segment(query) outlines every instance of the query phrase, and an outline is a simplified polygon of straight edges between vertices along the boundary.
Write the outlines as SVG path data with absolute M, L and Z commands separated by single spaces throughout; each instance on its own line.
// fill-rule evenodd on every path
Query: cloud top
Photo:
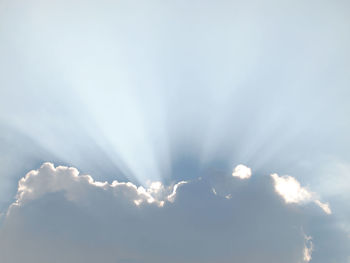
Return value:
M 66 199 L 73 201 L 77 201 L 86 195 L 90 188 L 98 188 L 111 193 L 115 196 L 121 193 L 130 201 L 137 205 L 144 203 L 154 204 L 159 206 L 163 206 L 165 202 L 174 202 L 176 195 L 176 191 L 179 186 L 185 183 L 185 181 L 166 187 L 160 182 L 152 182 L 149 188 L 145 188 L 141 186 L 138 187 L 134 184 L 130 182 L 119 182 L 115 180 L 110 184 L 106 182 L 95 181 L 90 175 L 80 175 L 78 170 L 76 168 L 63 166 L 54 167 L 52 163 L 46 162 L 37 170 L 33 170 L 26 174 L 18 183 L 18 190 L 15 201 L 12 206 L 18 206 L 30 201 L 40 198 L 46 194 L 64 191 Z

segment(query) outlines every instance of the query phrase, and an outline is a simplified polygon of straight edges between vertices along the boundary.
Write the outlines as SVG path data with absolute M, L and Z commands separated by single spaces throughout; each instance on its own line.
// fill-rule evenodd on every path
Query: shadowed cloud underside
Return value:
M 56 168 L 50 163 L 44 163 L 40 169 L 31 171 L 19 181 L 16 201 L 9 208 L 6 215 L 3 215 L 3 225 L 0 231 L 0 259 L 8 263 L 25 261 L 30 263 L 59 262 L 95 262 L 99 259 L 108 262 L 238 262 L 309 262 L 322 247 L 322 240 L 329 237 L 321 236 L 312 240 L 311 220 L 317 218 L 317 224 L 322 231 L 327 231 L 329 227 L 324 221 L 329 216 L 312 203 L 285 202 L 282 192 L 277 189 L 274 179 L 268 176 L 245 178 L 227 175 L 203 177 L 189 181 L 183 181 L 166 187 L 160 182 L 153 182 L 146 188 L 127 182 L 112 181 L 112 183 L 95 181 L 90 175 L 80 175 L 78 169 L 62 166 Z M 331 247 L 327 249 L 333 259 L 337 256 Z M 234 172 L 242 169 L 241 165 L 235 168 Z M 232 198 L 225 198 L 228 193 Z M 246 172 L 250 170 L 244 166 Z

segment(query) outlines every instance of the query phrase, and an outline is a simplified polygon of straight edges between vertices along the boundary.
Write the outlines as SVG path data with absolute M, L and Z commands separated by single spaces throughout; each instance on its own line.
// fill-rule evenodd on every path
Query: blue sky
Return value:
M 155 208 L 160 217 L 182 221 L 177 216 L 202 221 L 186 209 L 186 197 L 200 207 L 208 205 L 208 213 L 202 212 L 203 223 L 198 231 L 204 230 L 211 208 L 218 216 L 212 221 L 216 224 L 231 213 L 226 210 L 238 205 L 237 213 L 246 207 L 252 213 L 258 209 L 253 202 L 260 194 L 266 202 L 266 216 L 273 220 L 284 220 L 286 208 L 294 219 L 282 227 L 297 226 L 300 231 L 291 250 L 281 248 L 281 256 L 287 250 L 293 262 L 301 262 L 300 249 L 314 247 L 311 262 L 349 262 L 350 210 L 347 204 L 350 200 L 350 120 L 350 73 L 350 33 L 349 4 L 345 1 L 132 1 L 0 1 L 0 210 L 3 222 L 2 233 L 21 239 L 19 228 L 26 227 L 32 230 L 38 228 L 34 223 L 11 225 L 19 215 L 31 222 L 37 218 L 50 217 L 45 211 L 43 202 L 54 204 L 66 214 L 68 221 L 81 220 L 82 214 L 70 215 L 69 193 L 86 200 L 90 219 L 97 213 L 110 213 L 107 206 L 95 211 L 102 201 L 93 199 L 97 187 L 89 183 L 85 194 L 72 192 L 71 181 L 65 181 L 62 187 L 41 188 L 44 179 L 33 179 L 33 190 L 45 193 L 19 205 L 18 212 L 9 213 L 11 205 L 20 201 L 18 181 L 30 171 L 39 169 L 43 163 L 75 167 L 82 174 L 89 174 L 96 181 L 107 181 L 111 188 L 114 180 L 144 187 L 155 199 L 169 203 L 167 209 L 145 206 L 137 219 L 145 217 L 144 227 L 150 227 L 149 215 Z M 273 177 L 273 173 L 290 176 L 310 193 L 310 198 L 304 197 L 291 205 L 300 205 L 302 211 L 291 210 L 287 202 L 276 205 L 279 195 Z M 167 254 L 167 246 L 156 258 L 148 257 L 148 252 L 142 250 L 136 232 L 131 231 L 130 244 L 118 248 L 123 256 L 116 262 L 138 262 L 140 256 L 146 262 L 161 262 Z M 232 178 L 232 172 L 239 163 L 252 169 L 252 177 L 244 181 L 248 196 L 243 198 L 245 204 L 236 204 L 227 196 L 242 193 L 240 181 Z M 151 186 L 155 181 L 172 190 L 179 181 L 188 181 L 188 189 L 178 193 L 179 201 L 170 202 L 165 195 L 153 191 Z M 47 230 L 43 236 L 27 236 L 44 243 L 51 239 L 56 242 L 80 240 L 79 231 L 73 236 L 58 237 L 44 220 L 39 227 Z M 204 259 L 193 255 L 188 251 L 197 251 L 189 242 L 177 262 L 196 262 Z M 121 195 L 122 211 L 130 217 L 135 216 L 127 195 Z M 236 260 L 255 261 L 262 254 L 257 243 L 252 249 L 254 257 L 237 256 Z M 214 202 L 211 190 L 226 180 L 231 187 L 215 191 L 223 200 Z M 319 214 L 317 201 L 330 206 L 332 215 Z M 341 242 L 343 247 L 331 248 L 332 252 L 322 250 L 333 237 L 333 243 Z M 224 249 L 210 242 L 201 245 L 213 247 L 213 259 Z M 118 247 L 119 240 L 112 238 L 108 246 L 99 248 L 104 255 L 106 247 Z M 195 240 L 208 239 L 209 232 L 199 236 L 187 229 Z M 225 235 L 221 243 L 234 245 L 237 241 Z M 267 256 L 277 243 L 271 240 L 265 251 Z M 226 253 L 220 262 L 232 261 L 234 254 Z M 262 237 L 246 233 L 248 242 Z M 22 262 L 9 254 L 7 262 Z M 34 257 L 32 262 L 45 262 L 47 254 L 40 259 Z M 266 262 L 279 262 L 277 258 L 266 256 Z M 139 252 L 129 252 L 134 241 Z M 72 258 L 66 258 L 67 262 L 78 262 L 72 251 Z M 123 224 L 117 216 L 112 211 L 110 217 Z M 111 224 L 100 218 L 97 225 Z M 303 221 L 315 221 L 314 225 L 303 225 Z M 215 235 L 224 230 L 213 226 Z M 155 245 L 161 237 L 159 232 L 153 241 Z M 128 253 L 139 255 L 133 261 Z M 107 203 L 118 202 L 107 196 Z M 203 196 L 203 204 L 198 200 L 196 196 Z M 107 253 L 106 262 L 114 258 Z M 233 232 L 237 225 L 228 225 Z M 204 178 L 205 188 L 198 178 Z M 261 226 L 270 227 L 267 220 Z M 7 242 L 8 251 L 14 248 Z M 53 185 L 58 182 L 47 179 Z M 129 228 L 138 229 L 132 223 Z M 91 234 L 93 241 L 97 234 Z

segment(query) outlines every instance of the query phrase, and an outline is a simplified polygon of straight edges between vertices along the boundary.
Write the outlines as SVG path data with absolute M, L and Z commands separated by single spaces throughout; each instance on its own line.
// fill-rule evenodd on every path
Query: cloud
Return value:
M 248 167 L 242 164 L 240 164 L 235 167 L 233 172 L 232 175 L 233 177 L 237 177 L 241 179 L 249 179 L 251 176 L 252 175 L 251 168 Z
M 320 207 L 325 213 L 330 214 L 332 213 L 330 207 L 328 203 L 323 203 L 317 199 L 316 195 L 300 185 L 300 183 L 294 178 L 290 176 L 278 176 L 276 173 L 271 175 L 274 181 L 275 191 L 282 196 L 286 203 L 303 203 L 312 201 Z
M 303 258 L 305 262 L 307 262 L 311 261 L 312 257 L 313 248 L 312 237 L 310 236 L 305 236 L 305 241 L 304 254 L 304 258 Z
M 309 191 L 302 187 L 301 186 L 299 182 L 294 178 L 290 176 L 285 176 L 281 177 L 276 174 L 272 174 L 271 177 L 274 179 L 275 187 L 276 192 L 280 194 L 284 199 L 287 203 L 294 203 L 305 202 L 311 199 L 312 195 Z
M 13 207 L 22 205 L 32 200 L 38 199 L 48 193 L 60 192 L 63 191 L 67 200 L 77 202 L 88 194 L 91 188 L 101 189 L 110 193 L 116 196 L 121 195 L 127 200 L 139 205 L 144 202 L 149 203 L 153 203 L 158 206 L 163 206 L 165 201 L 173 202 L 175 198 L 177 188 L 187 182 L 183 181 L 167 188 L 163 186 L 161 182 L 152 182 L 149 188 L 146 189 L 141 186 L 137 187 L 136 185 L 130 182 L 123 182 L 113 181 L 112 183 L 95 181 L 90 175 L 79 175 L 79 171 L 75 168 L 62 166 L 55 168 L 53 164 L 48 162 L 43 164 L 39 170 L 32 170 L 18 182 L 18 190 L 16 200 L 9 209 L 9 213 Z
M 88 175 L 80 175 L 78 169 L 62 166 L 55 167 L 50 163 L 45 163 L 37 170 L 31 171 L 19 181 L 16 200 L 9 208 L 3 219 L 0 229 L 0 262 L 14 263 L 79 262 L 153 262 L 220 262 L 298 263 L 312 261 L 324 247 L 324 243 L 330 236 L 344 243 L 337 229 L 330 229 L 332 217 L 328 217 L 316 210 L 312 202 L 301 206 L 297 203 L 285 203 L 276 192 L 274 182 L 267 176 L 256 176 L 247 181 L 238 180 L 230 176 L 205 177 L 190 181 L 183 181 L 166 187 L 160 182 L 152 182 L 146 187 L 137 186 L 129 182 L 98 182 Z M 327 256 L 317 262 L 329 262 L 330 257 L 340 263 L 347 254 L 343 251 L 335 253 L 332 246 L 327 246 Z M 312 227 L 317 227 L 317 232 L 312 231 Z M 333 234 L 321 235 L 330 231 Z
M 330 214 L 332 213 L 331 209 L 328 203 L 322 203 L 322 202 L 318 200 L 314 200 L 314 201 L 325 213 Z

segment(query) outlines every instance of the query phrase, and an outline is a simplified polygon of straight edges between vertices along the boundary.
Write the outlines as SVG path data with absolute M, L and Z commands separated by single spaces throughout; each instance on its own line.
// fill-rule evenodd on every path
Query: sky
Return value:
M 341 0 L 327 1 L 253 1 L 118 0 L 82 1 L 0 0 L 0 261 L 12 263 L 77 262 L 183 262 L 285 262 L 350 263 L 350 95 L 350 2 Z

